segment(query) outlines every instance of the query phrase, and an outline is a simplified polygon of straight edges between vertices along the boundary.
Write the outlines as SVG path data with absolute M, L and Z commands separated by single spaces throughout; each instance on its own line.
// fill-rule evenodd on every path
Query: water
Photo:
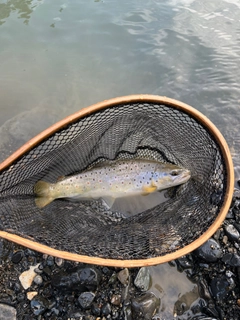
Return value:
M 139 93 L 164 95 L 188 103 L 206 115 L 219 129 L 227 140 L 232 154 L 235 167 L 236 179 L 240 179 L 240 58 L 240 0 L 211 1 L 175 0 L 164 1 L 148 0 L 119 1 L 75 0 L 68 1 L 20 0 L 0 0 L 0 128 L 0 162 L 25 142 L 53 123 L 74 112 L 93 103 L 117 96 Z M 177 281 L 183 288 L 182 295 L 187 279 Z M 173 310 L 172 301 L 168 301 L 169 308 Z M 156 281 L 161 282 L 155 272 Z

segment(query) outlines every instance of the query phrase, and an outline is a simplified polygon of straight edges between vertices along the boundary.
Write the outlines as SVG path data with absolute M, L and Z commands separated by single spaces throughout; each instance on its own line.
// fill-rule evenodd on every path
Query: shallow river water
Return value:
M 177 0 L 160 1 L 154 0 L 103 0 L 71 0 L 67 1 L 21 0 L 0 0 L 0 162 L 25 142 L 52 124 L 75 111 L 94 103 L 117 96 L 140 93 L 146 93 L 166 96 L 180 100 L 193 106 L 209 118 L 223 134 L 229 145 L 235 166 L 236 180 L 240 177 L 240 0 L 211 1 Z M 168 265 L 152 267 L 153 285 L 161 282 L 159 294 L 165 306 L 161 310 L 169 309 L 174 310 L 174 304 L 181 295 L 194 290 L 194 286 L 183 276 L 176 272 Z M 172 277 L 174 284 L 168 281 Z M 168 290 L 174 286 L 173 292 Z

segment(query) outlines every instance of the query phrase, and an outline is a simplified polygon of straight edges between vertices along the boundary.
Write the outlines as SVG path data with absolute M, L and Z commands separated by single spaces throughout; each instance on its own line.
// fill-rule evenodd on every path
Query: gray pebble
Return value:
M 33 280 L 35 284 L 39 285 L 42 284 L 43 280 L 41 276 L 40 275 L 36 275 Z
M 117 276 L 119 280 L 123 285 L 127 285 L 129 282 L 129 270 L 126 268 L 122 270 L 117 274 Z
M 30 304 L 31 306 L 32 312 L 33 310 L 34 315 L 38 315 L 36 316 L 43 314 L 47 309 L 49 304 L 47 300 L 43 297 L 39 295 L 37 295 L 32 299 Z
M 226 226 L 225 229 L 226 234 L 230 240 L 235 241 L 237 241 L 238 240 L 240 235 L 237 229 L 231 224 L 230 224 Z
M 145 267 L 141 267 L 134 281 L 135 286 L 141 290 L 142 291 L 147 291 L 150 287 L 151 282 L 151 278 L 149 270 L 149 268 Z
M 0 303 L 0 314 L 1 318 L 0 319 L 3 320 L 14 320 L 18 319 L 16 317 L 16 313 L 17 313 L 15 308 L 11 306 L 4 304 Z
M 239 267 L 240 265 L 240 256 L 238 254 L 234 253 L 229 253 L 225 254 L 222 258 L 222 261 L 227 264 L 234 267 Z
M 90 308 L 93 301 L 95 297 L 95 294 L 92 292 L 85 292 L 81 293 L 78 299 L 78 301 L 80 305 L 83 309 L 88 309 Z

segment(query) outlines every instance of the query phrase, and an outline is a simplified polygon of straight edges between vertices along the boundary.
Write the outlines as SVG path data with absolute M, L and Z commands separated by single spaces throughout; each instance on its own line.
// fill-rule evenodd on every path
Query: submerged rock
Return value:
M 131 305 L 132 307 L 133 319 L 136 319 L 141 320 L 139 319 L 147 320 L 151 320 L 153 316 L 156 312 L 158 308 L 160 305 L 160 299 L 155 296 L 156 295 L 150 292 L 149 292 L 141 296 L 136 298 L 132 300 L 132 304 Z

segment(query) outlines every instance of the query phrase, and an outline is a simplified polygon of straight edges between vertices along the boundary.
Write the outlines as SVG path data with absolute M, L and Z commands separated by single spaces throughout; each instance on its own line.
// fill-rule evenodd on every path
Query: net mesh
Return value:
M 113 106 L 86 116 L 53 134 L 0 173 L 0 229 L 27 238 L 56 249 L 83 255 L 113 259 L 142 259 L 161 256 L 175 251 L 192 242 L 208 229 L 218 214 L 223 203 L 226 189 L 226 169 L 221 151 L 214 138 L 202 124 L 182 110 L 163 104 L 137 102 Z M 169 199 L 153 208 L 141 213 L 127 217 L 111 212 L 101 205 L 101 201 L 85 201 L 73 202 L 58 199 L 42 209 L 35 207 L 34 186 L 39 179 L 55 183 L 60 176 L 68 176 L 79 172 L 100 161 L 113 160 L 118 158 L 142 158 L 174 163 L 191 171 L 191 179 L 185 184 L 174 189 Z

